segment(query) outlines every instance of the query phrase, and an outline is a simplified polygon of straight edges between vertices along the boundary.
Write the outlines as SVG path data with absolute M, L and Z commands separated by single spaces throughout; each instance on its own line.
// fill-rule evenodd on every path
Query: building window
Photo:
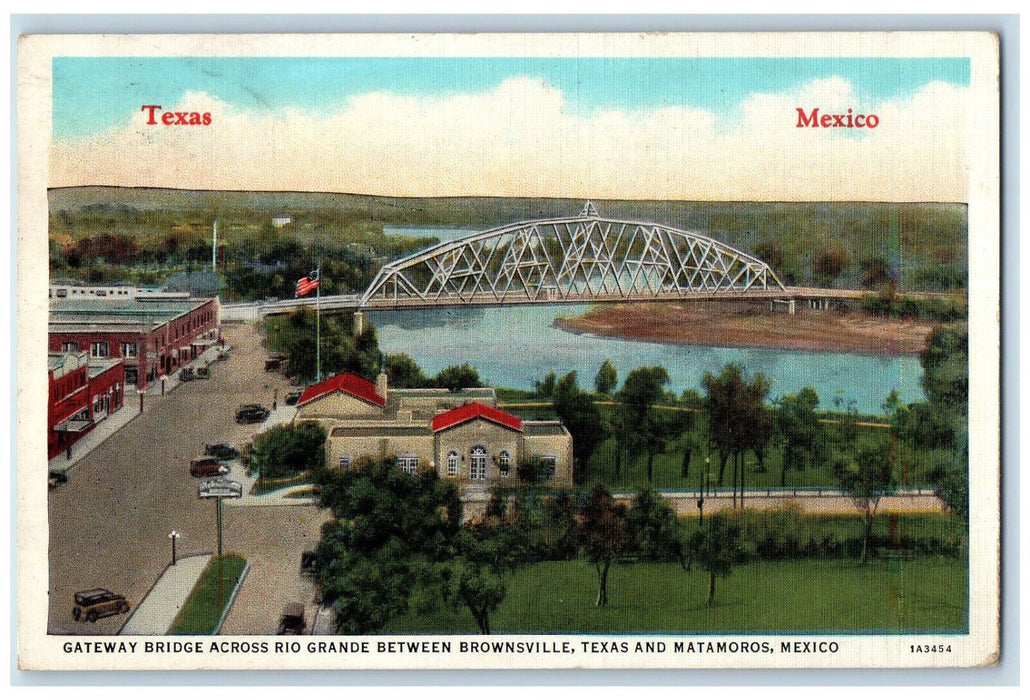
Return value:
M 397 457 L 397 464 L 403 472 L 412 475 L 416 475 L 418 472 L 418 467 L 419 459 L 417 455 L 401 455 Z
M 447 475 L 451 477 L 458 476 L 460 468 L 460 456 L 456 450 L 452 450 L 448 453 L 447 462 Z
M 107 358 L 109 355 L 109 343 L 102 341 L 96 341 L 91 344 L 91 357 L 98 358 Z
M 542 475 L 544 479 L 549 479 L 553 477 L 556 471 L 557 457 L 556 455 L 542 455 L 541 459 Z
M 487 449 L 483 446 L 476 446 L 472 448 L 470 456 L 470 478 L 474 480 L 481 480 L 486 478 L 487 472 Z
M 62 345 L 62 352 L 79 352 L 79 344 L 76 342 L 63 342 Z
M 503 449 L 499 454 L 498 463 L 500 475 L 503 477 L 509 476 L 512 460 L 509 451 Z
M 350 468 L 352 461 L 352 455 L 342 455 L 339 460 L 339 466 L 340 470 L 347 470 Z
M 138 349 L 136 343 L 122 342 L 121 347 L 122 357 L 129 358 L 134 358 L 138 357 Z

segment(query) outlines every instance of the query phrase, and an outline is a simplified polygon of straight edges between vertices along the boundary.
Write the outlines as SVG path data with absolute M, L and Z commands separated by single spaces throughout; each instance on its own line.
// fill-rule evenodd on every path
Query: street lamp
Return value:
M 140 402 L 139 413 L 143 413 L 144 407 L 144 402 L 145 390 L 141 389 L 137 389 L 139 396 Z
M 171 541 L 172 553 L 172 566 L 175 566 L 177 561 L 176 550 L 176 544 L 177 540 L 181 535 L 177 531 L 173 529 L 168 536 Z

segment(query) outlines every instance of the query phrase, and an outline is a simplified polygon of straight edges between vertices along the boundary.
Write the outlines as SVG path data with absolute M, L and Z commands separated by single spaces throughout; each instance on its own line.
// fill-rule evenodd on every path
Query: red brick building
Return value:
M 50 303 L 49 332 L 49 351 L 57 353 L 86 353 L 91 360 L 121 359 L 124 365 L 124 381 L 144 390 L 161 376 L 171 374 L 198 356 L 207 347 L 218 342 L 219 307 L 217 299 L 169 300 L 137 297 L 129 299 L 52 299 Z
M 49 391 L 48 412 L 48 458 L 52 458 L 67 450 L 109 415 L 117 411 L 124 405 L 125 395 L 124 363 L 119 360 L 100 360 L 90 361 L 84 352 L 69 353 L 51 353 L 48 357 Z

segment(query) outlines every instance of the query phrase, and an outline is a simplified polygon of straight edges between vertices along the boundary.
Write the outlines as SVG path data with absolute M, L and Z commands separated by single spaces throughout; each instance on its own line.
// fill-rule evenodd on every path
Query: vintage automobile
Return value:
M 48 474 L 48 489 L 55 489 L 59 484 L 67 483 L 68 477 L 66 473 L 64 472 L 54 470 L 50 470 Z
M 291 406 L 296 405 L 300 399 L 304 391 L 294 391 L 287 394 L 285 398 L 285 405 Z
M 78 592 L 74 594 L 75 606 L 72 612 L 74 620 L 78 621 L 83 617 L 90 622 L 94 622 L 99 618 L 111 616 L 128 612 L 130 607 L 124 596 L 116 594 L 106 589 L 98 588 Z
M 204 450 L 204 454 L 216 457 L 220 460 L 225 461 L 236 459 L 240 456 L 239 451 L 231 445 L 227 443 L 218 443 L 214 444 L 206 444 Z
M 194 368 L 188 367 L 181 370 L 179 376 L 181 382 L 185 382 L 192 381 L 196 378 L 196 374 Z
M 244 404 L 239 407 L 236 414 L 236 423 L 252 423 L 263 422 L 269 416 L 270 412 L 267 408 L 258 404 Z
M 196 379 L 211 379 L 211 373 L 210 368 L 206 366 L 203 366 L 196 369 Z
M 229 468 L 221 463 L 218 457 L 207 455 L 192 459 L 191 462 L 189 472 L 192 477 L 208 477 L 221 475 L 229 472 Z
M 265 362 L 264 369 L 266 371 L 277 371 L 283 368 L 283 366 L 286 362 L 286 355 L 279 353 L 275 353 L 270 355 L 269 355 Z
M 304 615 L 304 604 L 297 602 L 293 602 L 288 605 L 281 618 L 278 631 L 278 635 L 299 635 L 303 633 L 306 628 L 306 623 Z

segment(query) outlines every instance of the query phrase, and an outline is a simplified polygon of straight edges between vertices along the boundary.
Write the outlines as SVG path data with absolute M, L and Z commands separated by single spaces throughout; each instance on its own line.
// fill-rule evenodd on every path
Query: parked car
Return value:
M 280 370 L 286 361 L 286 356 L 280 353 L 274 353 L 266 359 L 264 367 L 265 371 L 276 371 Z
M 181 382 L 186 382 L 191 381 L 195 379 L 195 369 L 188 367 L 181 370 L 179 376 Z
M 317 552 L 309 550 L 302 552 L 301 560 L 301 570 L 302 574 L 313 577 L 317 575 L 319 568 L 319 564 Z
M 48 489 L 56 488 L 60 484 L 67 483 L 68 477 L 65 472 L 51 470 L 48 474 Z
M 128 612 L 130 607 L 124 596 L 116 594 L 106 589 L 98 588 L 78 592 L 74 594 L 75 606 L 72 612 L 74 620 L 78 621 L 83 617 L 90 622 L 94 622 L 99 618 L 111 616 Z
M 303 391 L 294 391 L 287 394 L 285 398 L 285 404 L 289 406 L 293 406 L 297 404 L 299 400 L 303 393 Z
M 244 404 L 239 407 L 236 416 L 236 422 L 241 423 L 253 423 L 262 422 L 268 417 L 270 413 L 269 409 L 257 404 Z
M 216 476 L 228 473 L 229 468 L 221 463 L 218 457 L 207 455 L 201 457 L 197 457 L 191 460 L 189 474 L 194 477 L 207 477 Z
M 236 459 L 240 456 L 239 451 L 231 445 L 227 443 L 219 443 L 215 444 L 206 444 L 204 450 L 204 454 L 216 457 L 220 460 L 225 461 Z
M 280 635 L 299 635 L 303 633 L 306 628 L 306 623 L 304 615 L 304 604 L 297 602 L 292 602 L 287 607 L 281 618 L 278 633 Z
M 203 366 L 196 369 L 196 379 L 210 379 L 211 375 L 210 367 Z

